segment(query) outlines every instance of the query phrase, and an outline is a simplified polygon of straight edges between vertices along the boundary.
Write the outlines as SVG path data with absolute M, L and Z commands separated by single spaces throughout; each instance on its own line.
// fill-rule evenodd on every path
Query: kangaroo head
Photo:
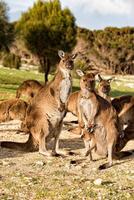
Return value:
M 89 91 L 94 91 L 95 89 L 95 75 L 97 74 L 93 73 L 90 73 L 86 74 L 80 70 L 77 70 L 77 74 L 81 77 L 80 82 L 80 87 L 82 90 L 85 89 Z
M 111 91 L 111 87 L 110 84 L 113 79 L 114 78 L 112 78 L 105 80 L 99 75 L 101 74 L 98 74 L 98 78 L 99 82 L 98 87 L 98 91 L 99 91 L 107 95 L 109 95 L 110 91 Z
M 74 68 L 74 59 L 76 58 L 77 54 L 70 54 L 63 52 L 65 51 L 59 50 L 58 53 L 59 57 L 61 58 L 60 63 L 59 65 L 60 69 L 71 70 Z

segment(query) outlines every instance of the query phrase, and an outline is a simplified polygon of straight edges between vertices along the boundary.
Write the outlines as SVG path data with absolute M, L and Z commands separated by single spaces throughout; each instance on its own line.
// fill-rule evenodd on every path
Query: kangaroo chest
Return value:
M 63 119 L 65 114 L 65 109 L 66 108 L 62 109 L 62 104 L 65 104 L 67 100 L 70 93 L 72 84 L 71 80 L 70 75 L 67 74 L 63 80 L 61 80 L 61 81 L 57 87 L 59 87 L 59 94 L 57 95 L 58 107 L 55 107 L 55 108 L 52 113 L 48 113 L 49 117 L 50 115 L 51 120 L 51 124 L 55 127 L 61 122 L 62 122 Z
M 72 82 L 71 81 L 70 76 L 69 76 L 65 78 L 61 81 L 60 86 L 60 99 L 62 103 L 66 103 L 67 100 L 70 93 L 71 89 Z
M 89 99 L 81 98 L 79 103 L 80 107 L 80 110 L 83 115 L 84 115 L 87 120 L 90 118 L 91 118 L 92 114 L 93 115 L 95 107 L 93 103 L 90 99 L 89 97 Z

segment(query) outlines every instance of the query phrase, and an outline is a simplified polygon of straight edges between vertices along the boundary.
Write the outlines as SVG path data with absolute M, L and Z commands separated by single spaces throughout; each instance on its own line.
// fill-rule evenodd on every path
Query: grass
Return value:
M 25 80 L 31 79 L 35 79 L 41 82 L 45 81 L 44 80 L 44 77 L 42 73 L 40 73 L 33 71 L 24 71 L 13 69 L 4 68 L 0 68 L 0 99 L 6 99 L 15 97 L 16 90 L 21 83 Z M 112 87 L 111 96 L 118 96 L 127 94 L 134 95 L 134 78 L 133 76 L 129 76 L 123 77 L 117 76 L 116 80 L 112 82 L 111 87 Z M 74 80 L 73 78 L 73 91 L 79 90 L 79 80 L 75 78 Z M 49 80 L 53 79 L 52 78 L 51 74 L 49 77 Z

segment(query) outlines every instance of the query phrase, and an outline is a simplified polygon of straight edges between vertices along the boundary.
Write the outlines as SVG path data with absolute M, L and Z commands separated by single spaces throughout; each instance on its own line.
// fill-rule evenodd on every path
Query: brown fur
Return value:
M 75 91 L 77 92 L 74 92 L 69 96 L 67 104 L 67 111 L 72 113 L 73 114 L 77 116 L 78 114 L 77 104 L 79 91 Z
M 79 124 L 83 132 L 86 131 L 92 132 L 90 131 L 92 130 L 95 137 L 96 143 L 96 148 L 99 153 L 103 155 L 107 155 L 108 153 L 108 164 L 107 164 L 100 166 L 100 169 L 106 168 L 112 166 L 112 160 L 113 152 L 118 136 L 120 133 L 120 128 L 118 118 L 116 114 L 116 112 L 110 103 L 98 95 L 95 91 L 95 83 L 94 74 L 90 74 L 84 75 L 81 71 L 82 77 L 80 83 L 81 90 L 79 94 L 78 101 L 78 114 Z M 86 147 L 86 155 L 89 151 L 91 158 L 91 150 L 90 148 L 92 140 L 84 140 Z M 91 147 L 94 148 L 95 146 Z
M 116 145 L 116 149 L 115 150 L 116 152 L 120 152 L 125 146 L 129 140 L 134 140 L 134 124 L 132 123 L 129 125 L 128 126 L 124 131 L 124 135 L 123 133 L 122 137 L 118 137 Z
M 120 96 L 122 97 L 117 97 L 112 100 L 111 99 L 109 94 L 110 94 L 111 89 L 110 84 L 112 79 L 104 80 L 99 74 L 98 76 L 99 80 L 98 89 L 98 94 L 107 100 L 112 103 L 112 105 L 116 110 L 118 114 L 120 121 L 120 122 L 123 126 L 124 124 L 128 125 L 134 121 L 134 97 L 130 95 Z
M 5 100 L 0 103 L 0 122 L 3 122 L 11 120 L 16 119 L 23 121 L 25 118 L 26 114 L 26 110 L 28 106 L 28 105 L 25 101 L 18 99 L 11 99 L 9 100 Z
M 118 98 L 113 99 L 111 103 L 112 103 L 113 106 L 116 110 L 120 119 L 121 123 L 124 124 L 128 125 L 134 122 L 134 97 L 130 95 L 125 95 L 127 96 L 116 97 Z
M 98 79 L 99 81 L 97 89 L 98 94 L 105 99 L 110 102 L 111 102 L 111 99 L 109 93 L 110 95 L 111 88 L 110 84 L 112 80 L 112 78 L 106 80 L 101 77 L 99 73 L 98 75 Z
M 99 82 L 97 89 L 97 92 L 100 96 L 109 101 L 111 101 L 109 94 L 111 90 L 110 83 L 112 80 L 112 78 L 105 80 L 99 75 L 98 74 Z M 69 96 L 67 106 L 67 110 L 73 114 L 77 116 L 78 112 L 77 105 L 78 96 L 80 91 L 75 91 L 77 92 L 74 92 Z
M 33 98 L 39 91 L 43 86 L 36 80 L 27 80 L 23 82 L 18 88 L 16 92 L 16 98 L 19 98 L 24 95 L 24 96 L 28 97 L 28 101 L 31 102 Z
M 2 142 L 1 145 L 3 147 L 16 148 L 16 147 L 21 150 L 31 150 L 31 151 L 39 147 L 39 152 L 44 155 L 49 155 L 51 154 L 47 151 L 46 144 L 52 138 L 54 138 L 54 143 L 52 151 L 53 154 L 56 154 L 58 151 L 58 146 L 59 136 L 62 126 L 62 122 L 66 112 L 65 109 L 65 105 L 67 101 L 67 99 L 71 91 L 72 82 L 71 79 L 71 71 L 73 68 L 73 59 L 74 59 L 76 55 L 70 55 L 66 54 L 62 51 L 59 51 L 59 55 L 61 59 L 59 64 L 57 68 L 57 72 L 54 78 L 51 82 L 47 84 L 47 86 L 42 87 L 38 94 L 34 98 L 31 105 L 29 105 L 26 116 L 25 123 L 27 130 L 28 133 L 29 131 L 29 140 L 24 144 L 15 143 L 7 142 Z

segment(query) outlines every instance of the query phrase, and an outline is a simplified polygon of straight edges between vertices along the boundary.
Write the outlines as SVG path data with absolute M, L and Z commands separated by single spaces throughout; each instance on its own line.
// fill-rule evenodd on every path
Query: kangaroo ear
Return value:
M 65 54 L 66 53 L 62 50 L 58 50 L 58 54 L 61 59 L 64 58 Z
M 77 57 L 77 53 L 73 54 L 72 55 L 72 59 L 75 59 Z
M 77 75 L 81 77 L 84 76 L 84 72 L 82 70 L 78 69 L 77 68 L 76 73 L 79 74 Z
M 114 77 L 112 77 L 107 80 L 109 83 L 112 83 L 110 82 L 116 78 Z
M 100 83 L 102 80 L 103 80 L 101 76 L 100 75 L 99 73 L 98 75 L 98 79 Z

